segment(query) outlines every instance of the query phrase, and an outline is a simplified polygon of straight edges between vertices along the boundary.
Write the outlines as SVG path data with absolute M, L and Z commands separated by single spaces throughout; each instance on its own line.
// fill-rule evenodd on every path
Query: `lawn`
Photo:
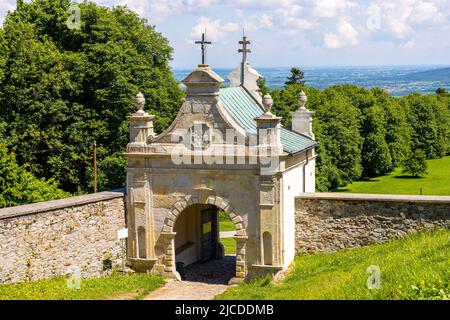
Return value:
M 219 230 L 222 231 L 235 231 L 235 225 L 229 217 L 227 213 L 220 211 L 219 214 Z M 233 238 L 221 238 L 220 241 L 224 246 L 225 250 L 225 254 L 231 255 L 232 254 L 236 254 L 236 240 Z
M 222 231 L 232 231 L 236 230 L 235 227 L 235 225 L 229 217 L 228 214 L 222 211 L 220 211 L 219 214 L 219 230 Z
M 415 178 L 402 175 L 401 168 L 396 169 L 395 171 L 388 175 L 375 178 L 365 181 L 359 181 L 351 184 L 344 188 L 339 189 L 338 192 L 363 193 L 388 194 L 402 194 L 419 195 L 421 187 L 424 195 L 450 195 L 450 157 L 445 157 L 440 159 L 428 160 L 428 172 L 429 174 L 421 178 Z
M 225 254 L 229 255 L 236 254 L 236 240 L 233 238 L 221 238 L 220 241 L 224 246 L 225 250 Z
M 90 300 L 113 299 L 141 299 L 149 293 L 164 284 L 164 278 L 155 276 L 149 276 L 145 274 L 137 274 L 127 275 L 113 274 L 115 275 L 95 278 L 82 279 L 80 285 L 80 289 L 69 289 L 67 285 L 67 277 L 62 277 L 10 285 L 0 285 L 0 300 Z
M 332 254 L 317 254 L 303 255 L 296 258 L 292 271 L 282 283 L 275 285 L 268 278 L 256 280 L 230 288 L 215 299 L 331 299 L 335 300 L 348 299 L 439 299 L 450 298 L 450 230 L 446 229 L 425 233 L 414 234 L 403 239 L 357 249 L 347 250 Z M 380 289 L 368 289 L 366 284 L 370 275 L 366 272 L 369 266 L 378 266 L 380 271 Z

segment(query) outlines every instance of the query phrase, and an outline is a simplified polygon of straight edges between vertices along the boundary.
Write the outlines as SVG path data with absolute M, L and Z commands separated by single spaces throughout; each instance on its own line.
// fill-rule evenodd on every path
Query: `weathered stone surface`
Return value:
M 113 266 L 121 263 L 121 252 L 120 241 L 116 239 L 118 230 L 125 228 L 125 212 L 123 195 L 120 197 L 106 193 L 63 199 L 64 201 L 14 207 L 14 215 L 9 215 L 13 208 L 4 209 L 0 210 L 0 259 L 1 263 L 0 284 L 14 283 L 26 280 L 35 280 L 63 275 L 74 272 L 79 269 L 83 277 L 104 275 L 103 265 L 105 260 L 111 260 Z M 25 214 L 20 215 L 23 209 Z M 8 216 L 3 213 L 8 211 Z M 34 205 L 36 207 L 32 215 Z
M 384 242 L 391 239 L 400 238 L 423 229 L 431 229 L 439 227 L 450 227 L 450 197 L 441 197 L 380 195 L 318 194 L 305 195 L 296 199 L 296 253 L 311 252 L 334 252 L 341 249 L 365 246 L 371 244 Z

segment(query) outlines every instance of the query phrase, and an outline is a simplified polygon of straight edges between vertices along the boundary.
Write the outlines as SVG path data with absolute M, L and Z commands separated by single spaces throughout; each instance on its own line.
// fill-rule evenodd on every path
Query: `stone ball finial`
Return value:
M 145 100 L 144 96 L 140 91 L 136 96 L 136 101 L 137 113 L 139 113 L 143 114 L 144 112 Z
M 270 112 L 273 105 L 273 101 L 272 97 L 268 94 L 267 94 L 263 97 L 262 102 L 263 106 L 265 110 L 265 113 L 272 113 Z
M 305 93 L 302 91 L 300 94 L 298 99 L 300 108 L 298 109 L 306 110 L 306 107 L 305 106 L 308 99 Z

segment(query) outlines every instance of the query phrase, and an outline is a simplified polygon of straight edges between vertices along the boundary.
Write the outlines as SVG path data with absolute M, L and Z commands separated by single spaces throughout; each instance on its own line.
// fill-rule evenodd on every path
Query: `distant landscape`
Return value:
M 415 92 L 424 94 L 435 93 L 435 90 L 440 87 L 450 89 L 450 66 L 388 66 L 322 67 L 300 67 L 305 74 L 305 80 L 308 86 L 323 89 L 334 85 L 343 84 L 353 84 L 367 88 L 381 87 L 389 92 L 394 96 L 403 96 Z M 286 79 L 290 72 L 290 68 L 277 68 L 264 67 L 260 68 L 256 68 L 265 78 L 267 85 L 272 89 L 282 88 Z M 182 80 L 190 71 L 190 69 L 173 69 L 175 77 L 178 81 Z M 228 82 L 227 75 L 233 70 L 229 68 L 213 68 L 217 73 Z

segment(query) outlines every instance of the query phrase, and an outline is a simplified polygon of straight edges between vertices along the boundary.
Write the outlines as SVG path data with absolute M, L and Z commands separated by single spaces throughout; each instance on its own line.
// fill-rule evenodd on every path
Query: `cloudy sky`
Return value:
M 433 64 L 450 65 L 450 0 L 252 0 L 93 0 L 98 4 L 107 6 L 126 5 L 144 17 L 168 38 L 175 51 L 172 65 L 176 68 L 191 68 L 200 62 L 200 50 L 193 43 L 206 27 L 208 38 L 213 42 L 208 51 L 208 63 L 216 67 L 233 67 L 239 63 L 238 46 L 237 42 L 242 35 L 243 29 L 252 42 L 250 60 L 253 65 L 270 67 L 309 66 L 375 65 Z M 0 22 L 9 10 L 14 9 L 16 0 L 0 0 Z

